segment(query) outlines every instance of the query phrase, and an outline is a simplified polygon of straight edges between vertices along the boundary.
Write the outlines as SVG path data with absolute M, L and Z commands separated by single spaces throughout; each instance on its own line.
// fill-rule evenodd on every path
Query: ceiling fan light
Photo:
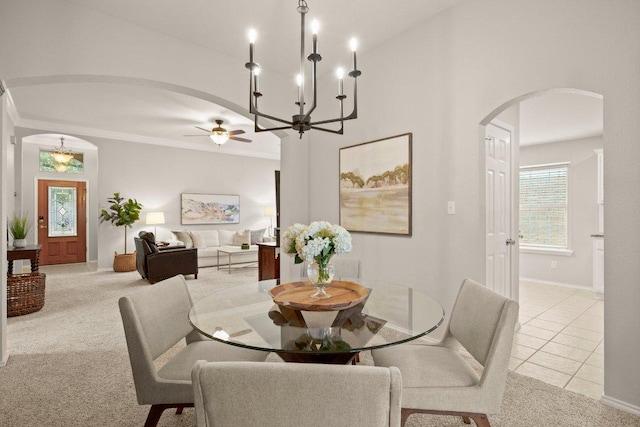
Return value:
M 209 135 L 209 136 L 212 141 L 218 145 L 222 145 L 228 141 L 229 137 L 229 136 L 227 132 L 214 132 Z

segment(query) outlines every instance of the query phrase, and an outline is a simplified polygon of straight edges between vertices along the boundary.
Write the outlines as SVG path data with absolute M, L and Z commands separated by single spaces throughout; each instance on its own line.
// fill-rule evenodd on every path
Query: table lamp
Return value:
M 157 231 L 156 226 L 159 224 L 165 224 L 164 212 L 150 212 L 146 214 L 146 221 L 145 221 L 147 225 L 154 225 L 154 235 L 157 240 Z
M 275 206 L 267 206 L 265 207 L 264 208 L 264 216 L 269 217 L 270 217 L 270 219 L 269 236 L 273 236 L 273 219 L 276 215 L 276 210 Z

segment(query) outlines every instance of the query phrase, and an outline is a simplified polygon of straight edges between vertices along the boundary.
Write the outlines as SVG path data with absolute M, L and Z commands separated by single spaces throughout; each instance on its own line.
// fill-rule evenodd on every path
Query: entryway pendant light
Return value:
M 68 163 L 74 157 L 74 153 L 64 148 L 64 137 L 60 136 L 61 143 L 60 147 L 57 147 L 52 154 L 54 160 L 59 163 Z
M 339 134 L 343 134 L 343 121 L 357 119 L 357 77 L 361 75 L 361 71 L 357 69 L 356 55 L 357 41 L 353 38 L 350 44 L 352 52 L 352 70 L 347 74 L 354 79 L 353 99 L 353 111 L 345 118 L 343 110 L 343 101 L 347 98 L 343 90 L 343 83 L 344 71 L 339 68 L 337 72 L 338 82 L 338 90 L 336 98 L 339 102 L 340 116 L 337 118 L 312 122 L 311 115 L 317 105 L 317 64 L 322 58 L 318 49 L 318 32 L 319 26 L 316 20 L 312 24 L 312 53 L 308 55 L 306 59 L 312 63 L 311 70 L 311 88 L 312 100 L 309 109 L 305 110 L 305 16 L 310 11 L 305 0 L 298 0 L 298 11 L 301 16 L 300 70 L 296 80 L 298 85 L 298 98 L 295 103 L 299 109 L 298 114 L 293 115 L 291 120 L 284 119 L 264 113 L 258 110 L 258 99 L 263 95 L 259 89 L 259 82 L 260 66 L 254 60 L 254 47 L 257 35 L 255 30 L 249 30 L 249 62 L 244 65 L 250 70 L 250 113 L 254 115 L 255 132 L 291 129 L 297 131 L 301 137 L 304 132 L 313 129 Z M 258 117 L 263 117 L 267 119 L 287 124 L 287 126 L 268 128 L 260 128 L 258 124 Z M 340 129 L 334 130 L 318 126 L 332 123 L 340 123 Z

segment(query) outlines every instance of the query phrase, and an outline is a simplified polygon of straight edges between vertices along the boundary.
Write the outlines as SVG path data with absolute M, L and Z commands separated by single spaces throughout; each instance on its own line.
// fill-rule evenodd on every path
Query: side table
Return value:
M 41 248 L 40 243 L 35 245 L 29 245 L 25 247 L 21 248 L 9 247 L 7 249 L 8 271 L 7 276 L 10 277 L 13 273 L 13 261 L 25 259 L 29 259 L 31 264 L 31 272 L 33 273 L 38 272 L 39 266 L 39 255 Z
M 8 268 L 7 279 L 7 316 L 10 317 L 32 313 L 40 310 L 44 306 L 45 298 L 45 282 L 46 278 L 45 274 L 39 272 L 39 254 L 41 249 L 41 245 L 30 245 L 23 248 L 7 247 Z M 23 274 L 13 274 L 13 260 L 29 259 L 31 264 L 31 273 Z

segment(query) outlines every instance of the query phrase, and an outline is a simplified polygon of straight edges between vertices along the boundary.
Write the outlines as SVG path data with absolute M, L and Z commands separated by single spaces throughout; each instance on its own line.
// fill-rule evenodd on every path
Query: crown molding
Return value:
M 14 121 L 15 126 L 26 128 L 43 130 L 49 133 L 64 133 L 79 136 L 93 137 L 109 139 L 145 144 L 217 153 L 267 159 L 272 160 L 280 160 L 280 156 L 275 154 L 259 152 L 248 150 L 231 148 L 227 146 L 220 147 L 213 143 L 204 147 L 200 144 L 155 137 L 126 133 L 73 125 L 30 119 L 24 119 L 17 116 L 19 119 Z
M 8 89 L 5 93 L 7 97 L 7 113 L 12 122 L 13 122 L 14 126 L 18 124 L 21 120 L 20 114 L 19 113 L 16 107 L 12 97 Z

